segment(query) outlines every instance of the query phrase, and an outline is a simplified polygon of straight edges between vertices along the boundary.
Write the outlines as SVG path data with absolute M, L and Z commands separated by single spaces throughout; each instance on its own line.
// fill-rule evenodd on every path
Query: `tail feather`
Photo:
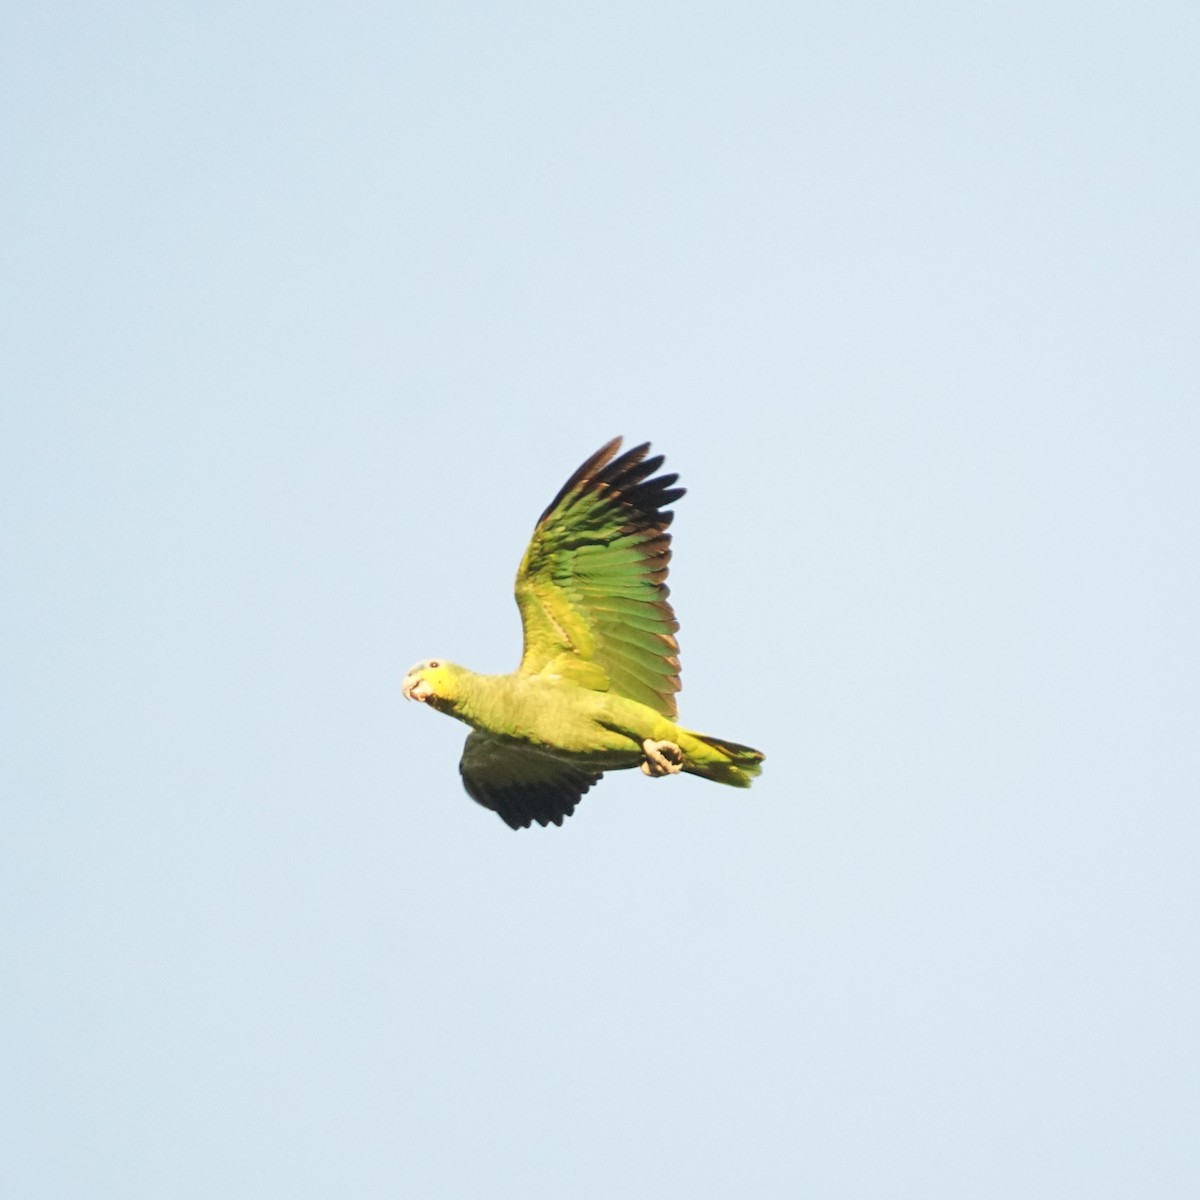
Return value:
M 717 782 L 746 789 L 762 771 L 763 753 L 747 746 L 702 734 L 688 732 L 680 745 L 684 753 L 683 771 Z

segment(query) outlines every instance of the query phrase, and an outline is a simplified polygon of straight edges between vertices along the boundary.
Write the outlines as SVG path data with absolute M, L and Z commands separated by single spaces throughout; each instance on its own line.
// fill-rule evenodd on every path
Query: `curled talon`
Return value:
M 641 771 L 651 777 L 661 777 L 665 775 L 679 773 L 683 766 L 683 753 L 678 745 L 669 741 L 656 741 L 646 738 L 642 747 L 646 757 L 641 764 Z

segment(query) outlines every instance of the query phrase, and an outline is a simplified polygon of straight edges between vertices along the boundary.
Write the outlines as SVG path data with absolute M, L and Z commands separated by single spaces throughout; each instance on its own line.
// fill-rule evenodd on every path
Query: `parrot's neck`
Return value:
M 463 669 L 455 678 L 453 696 L 441 699 L 436 707 L 476 728 L 492 729 L 501 723 L 504 712 L 512 703 L 515 679 L 513 675 L 483 675 Z

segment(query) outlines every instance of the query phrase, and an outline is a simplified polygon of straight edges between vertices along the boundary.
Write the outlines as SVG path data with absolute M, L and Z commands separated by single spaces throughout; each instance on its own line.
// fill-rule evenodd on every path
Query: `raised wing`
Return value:
M 648 442 L 617 455 L 623 439 L 617 437 L 604 446 L 573 474 L 540 518 L 518 572 L 515 591 L 524 626 L 524 654 L 519 670 L 524 674 L 555 673 L 638 701 L 673 719 L 676 714 L 675 693 L 679 690 L 678 625 L 668 599 L 667 576 L 671 553 L 668 529 L 674 514 L 666 508 L 684 494 L 675 474 L 655 475 L 664 462 L 662 455 L 647 458 Z
M 466 791 L 478 803 L 494 811 L 513 829 L 528 827 L 534 819 L 544 826 L 553 823 L 560 826 L 564 818 L 572 814 L 579 800 L 601 777 L 602 773 L 588 771 L 530 749 L 513 745 L 474 729 L 467 737 L 460 763 L 460 771 Z

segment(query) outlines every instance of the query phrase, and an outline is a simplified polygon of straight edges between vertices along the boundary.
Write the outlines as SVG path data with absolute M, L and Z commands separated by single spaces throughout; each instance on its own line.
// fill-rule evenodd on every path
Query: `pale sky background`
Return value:
M 1182 1198 L 1200 1196 L 1200 554 L 1200 9 L 1191 4 L 1007 3 L 1001 4 L 12 4 L 0 19 L 3 662 L 0 666 L 0 1195 L 17 1198 L 444 1197 Z M 614 434 L 653 441 L 689 489 L 674 524 L 686 724 L 764 748 L 767 771 L 749 794 L 686 778 L 607 777 L 563 827 L 513 833 L 460 790 L 461 725 L 400 699 L 403 671 L 430 654 L 504 671 L 520 657 L 512 578 L 536 516 L 577 463 Z

